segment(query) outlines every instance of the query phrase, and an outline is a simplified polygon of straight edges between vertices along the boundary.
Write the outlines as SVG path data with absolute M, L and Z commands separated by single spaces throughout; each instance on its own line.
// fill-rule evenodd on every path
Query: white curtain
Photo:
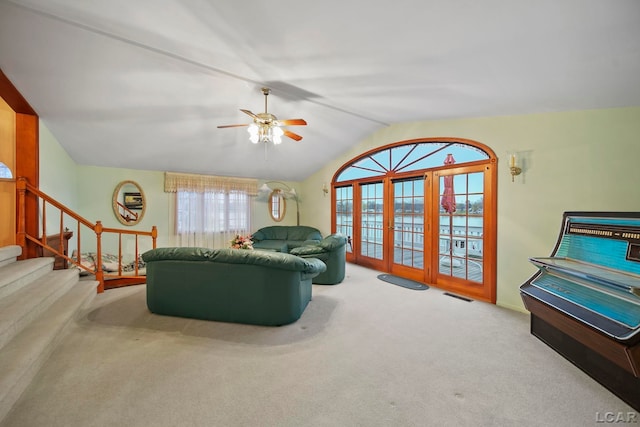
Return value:
M 173 173 L 166 172 L 165 177 L 165 192 L 175 193 L 175 245 L 182 246 L 216 248 L 229 247 L 231 239 L 238 235 L 249 235 L 251 228 L 251 197 L 257 195 L 257 180 L 249 179 Z

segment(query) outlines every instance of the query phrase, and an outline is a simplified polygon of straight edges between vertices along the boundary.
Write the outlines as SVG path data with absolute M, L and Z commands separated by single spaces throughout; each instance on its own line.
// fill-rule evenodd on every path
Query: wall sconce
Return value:
M 326 197 L 329 191 L 329 190 L 326 183 L 324 183 L 322 189 L 323 192 L 325 197 Z
M 515 154 L 510 154 L 509 159 L 509 163 L 510 173 L 512 177 L 512 182 L 514 182 L 514 180 L 515 176 L 520 175 L 522 171 L 522 170 L 517 164 L 517 159 Z

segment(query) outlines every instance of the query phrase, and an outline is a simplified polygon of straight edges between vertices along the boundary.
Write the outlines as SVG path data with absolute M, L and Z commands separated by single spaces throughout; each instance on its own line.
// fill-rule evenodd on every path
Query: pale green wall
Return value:
M 39 129 L 39 151 L 40 157 L 39 168 L 40 174 L 39 189 L 71 209 L 77 212 L 78 194 L 76 185 L 77 181 L 76 164 L 58 142 L 44 123 L 40 120 Z M 60 226 L 60 213 L 55 209 L 47 209 L 46 235 L 57 234 Z M 76 221 L 67 216 L 63 216 L 63 226 L 74 230 Z M 75 241 L 69 240 L 69 253 L 71 254 L 76 247 Z M 42 224 L 42 212 L 40 220 Z
M 172 232 L 173 228 L 173 195 L 164 192 L 164 172 L 76 165 L 48 130 L 41 122 L 41 158 L 47 161 L 41 161 L 40 173 L 42 190 L 71 208 L 90 222 L 101 221 L 104 227 L 115 228 L 126 228 L 115 217 L 112 207 L 112 199 L 114 190 L 121 181 L 129 180 L 137 182 L 144 193 L 147 205 L 144 216 L 140 222 L 130 228 L 149 232 L 154 224 L 158 230 L 157 246 L 173 246 Z M 283 221 L 276 223 L 270 218 L 266 201 L 254 201 L 252 205 L 252 230 L 271 225 L 296 225 L 296 210 L 295 201 L 287 200 L 287 213 Z M 83 230 L 81 246 L 83 252 L 95 250 L 94 239 Z M 105 240 L 105 251 L 115 252 L 117 242 Z M 286 185 L 299 191 L 299 183 L 284 180 Z M 134 252 L 131 243 L 125 243 L 123 249 L 127 254 Z M 50 218 L 48 227 L 57 227 L 57 223 Z M 287 188 L 275 183 L 269 183 L 272 188 L 280 187 Z M 76 246 L 70 241 L 70 252 Z M 261 179 L 259 186 L 265 181 Z M 75 229 L 73 225 L 68 226 Z
M 112 207 L 112 199 L 114 190 L 121 181 L 130 180 L 138 184 L 144 193 L 147 205 L 144 216 L 140 222 L 130 228 L 149 232 L 154 224 L 158 230 L 157 246 L 173 246 L 173 195 L 164 192 L 164 172 L 76 165 L 41 121 L 40 141 L 41 158 L 46 160 L 40 162 L 41 189 L 91 222 L 101 221 L 104 227 L 113 228 L 129 228 L 122 225 L 115 217 Z M 271 225 L 296 225 L 296 210 L 295 201 L 287 200 L 287 213 L 283 221 L 276 223 L 269 217 L 267 202 L 254 200 L 252 207 L 252 230 Z M 95 240 L 86 230 L 82 230 L 81 248 L 83 252 L 95 250 Z M 104 240 L 105 251 L 114 253 L 117 248 L 117 241 Z M 125 241 L 123 249 L 127 255 L 134 252 L 132 244 Z M 49 230 L 57 229 L 59 220 L 49 219 Z M 299 183 L 283 180 L 286 185 L 299 191 Z M 64 221 L 66 225 L 75 230 L 74 222 Z M 148 245 L 147 241 L 141 240 L 142 252 Z M 276 183 L 270 183 L 271 188 L 284 187 Z M 70 252 L 75 248 L 75 244 L 70 240 Z M 262 185 L 265 180 L 260 180 L 258 185 Z
M 154 224 L 158 229 L 158 235 L 157 246 L 168 246 L 170 242 L 168 232 L 171 219 L 169 206 L 170 200 L 170 194 L 164 192 L 164 173 L 159 171 L 150 171 L 90 166 L 77 166 L 78 182 L 78 211 L 83 217 L 92 222 L 101 221 L 104 227 L 113 228 L 125 228 L 142 231 L 150 231 Z M 131 226 L 124 226 L 117 219 L 113 211 L 112 204 L 113 193 L 120 181 L 130 180 L 136 182 L 143 192 L 145 197 L 146 209 L 143 217 L 138 224 Z M 141 239 L 139 253 L 151 248 L 149 239 Z M 135 248 L 130 242 L 123 245 L 123 252 L 127 254 L 133 254 Z M 105 252 L 116 252 L 112 248 L 115 242 L 105 241 Z M 89 241 L 87 237 L 87 244 L 83 243 L 83 252 L 89 249 Z
M 498 203 L 498 251 L 497 304 L 518 310 L 524 310 L 519 294 L 519 286 L 535 271 L 528 261 L 528 257 L 549 255 L 557 240 L 562 212 L 569 210 L 605 210 L 640 211 L 640 190 L 634 179 L 640 152 L 640 108 L 628 108 L 516 116 L 436 121 L 398 124 L 379 130 L 330 163 L 302 183 L 285 182 L 300 194 L 301 224 L 318 227 L 324 234 L 330 233 L 330 196 L 325 197 L 322 188 L 324 183 L 329 184 L 336 170 L 355 156 L 370 149 L 402 140 L 431 137 L 456 137 L 476 140 L 492 148 L 499 158 Z M 163 172 L 82 166 L 72 167 L 65 156 L 53 156 L 58 165 L 46 157 L 41 162 L 41 183 L 50 182 L 51 188 L 76 204 L 79 213 L 90 221 L 101 220 L 105 226 L 120 227 L 111 209 L 112 192 L 121 180 L 136 180 L 144 190 L 149 205 L 144 218 L 135 228 L 147 230 L 156 225 L 159 231 L 158 246 L 170 244 L 170 232 L 172 225 L 170 196 L 163 191 Z M 270 220 L 265 202 L 253 202 L 252 229 L 277 224 Z M 508 151 L 517 151 L 523 162 L 524 173 L 511 183 L 506 157 Z M 295 225 L 295 209 L 290 200 L 286 219 L 279 224 Z M 41 147 L 55 153 L 60 148 L 49 141 L 53 147 Z M 69 188 L 73 188 L 74 170 L 75 176 L 76 199 Z M 68 169 L 60 176 L 61 169 Z
M 296 204 L 295 200 L 286 200 L 286 211 L 284 219 L 282 221 L 278 222 L 273 221 L 269 213 L 268 206 L 268 202 L 262 200 L 254 199 L 252 215 L 252 229 L 256 230 L 263 227 L 277 225 L 281 225 L 285 226 L 296 225 L 297 221 L 296 212 Z M 301 200 L 302 196 L 300 193 L 301 186 L 299 182 L 283 181 L 275 182 L 271 181 L 267 181 L 269 186 L 272 190 L 279 188 L 287 190 L 287 186 L 295 190 Z M 258 184 L 259 188 L 266 181 L 262 180 L 259 180 Z M 302 210 L 302 201 L 299 201 L 301 212 Z
M 372 148 L 399 141 L 427 137 L 459 137 L 478 141 L 492 148 L 499 158 L 498 199 L 498 245 L 497 304 L 519 310 L 524 310 L 519 294 L 519 287 L 535 270 L 528 261 L 529 257 L 550 255 L 558 236 L 562 212 L 571 210 L 640 211 L 640 188 L 635 179 L 640 150 L 640 108 L 627 108 L 516 116 L 451 120 L 398 124 L 377 131 L 302 183 L 302 193 L 307 198 L 302 210 L 302 222 L 319 228 L 324 233 L 330 231 L 330 197 L 323 197 L 321 189 L 324 182 L 330 183 L 336 170 L 355 156 Z M 506 154 L 515 150 L 523 161 L 523 173 L 512 184 Z
M 77 191 L 76 184 L 77 180 L 76 171 L 76 164 L 58 142 L 41 120 L 39 127 L 40 177 L 40 190 L 50 195 L 55 194 L 56 199 L 72 209 L 76 209 L 77 203 Z

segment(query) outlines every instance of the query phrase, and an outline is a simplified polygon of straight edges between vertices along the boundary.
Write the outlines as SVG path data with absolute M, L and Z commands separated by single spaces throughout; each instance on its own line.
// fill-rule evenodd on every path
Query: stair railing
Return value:
M 23 256 L 28 253 L 26 246 L 30 243 L 39 246 L 41 255 L 46 250 L 94 276 L 99 283 L 97 290 L 99 294 L 104 292 L 105 288 L 109 288 L 146 282 L 146 276 L 140 274 L 139 267 L 140 250 L 139 237 L 149 237 L 152 241 L 152 248 L 156 249 L 157 229 L 154 225 L 151 231 L 141 231 L 124 229 L 108 228 L 103 227 L 101 221 L 91 222 L 33 186 L 23 177 L 19 177 L 16 181 L 17 197 L 17 226 L 16 243 L 22 247 Z M 26 206 L 27 192 L 34 195 L 41 200 L 41 236 L 34 236 L 26 232 Z M 102 242 L 104 233 L 118 236 L 118 267 L 116 272 L 104 272 Z M 125 275 L 122 267 L 123 253 L 122 248 L 123 236 L 132 235 L 135 241 L 134 268 L 133 275 Z M 82 263 L 81 238 L 83 231 L 95 236 L 96 259 L 94 269 Z M 57 211 L 60 217 L 58 230 L 59 244 L 53 246 L 48 244 L 47 235 L 47 206 Z M 66 216 L 76 223 L 74 236 L 76 247 L 76 257 L 71 257 L 63 250 L 64 246 L 65 233 L 72 231 L 65 224 Z

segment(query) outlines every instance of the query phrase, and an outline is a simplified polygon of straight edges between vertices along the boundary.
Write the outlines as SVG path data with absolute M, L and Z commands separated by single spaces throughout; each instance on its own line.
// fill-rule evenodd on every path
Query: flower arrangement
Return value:
M 250 236 L 246 236 L 236 235 L 235 238 L 230 241 L 231 247 L 231 248 L 238 249 L 245 249 L 250 250 L 254 249 L 253 246 L 253 241 L 252 241 Z

